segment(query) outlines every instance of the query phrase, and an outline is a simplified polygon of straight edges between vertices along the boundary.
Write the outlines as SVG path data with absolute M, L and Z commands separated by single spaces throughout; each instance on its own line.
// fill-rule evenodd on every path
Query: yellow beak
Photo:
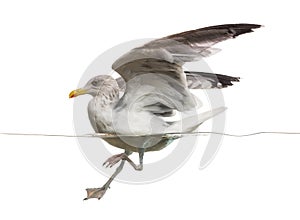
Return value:
M 70 92 L 69 97 L 69 98 L 73 98 L 78 96 L 81 95 L 85 94 L 88 92 L 86 90 L 79 88 L 81 89 L 77 89 Z

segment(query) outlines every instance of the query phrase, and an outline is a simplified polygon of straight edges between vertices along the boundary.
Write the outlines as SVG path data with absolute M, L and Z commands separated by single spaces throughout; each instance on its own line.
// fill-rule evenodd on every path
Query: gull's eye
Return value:
M 98 80 L 95 80 L 90 83 L 94 86 L 97 86 L 98 84 Z

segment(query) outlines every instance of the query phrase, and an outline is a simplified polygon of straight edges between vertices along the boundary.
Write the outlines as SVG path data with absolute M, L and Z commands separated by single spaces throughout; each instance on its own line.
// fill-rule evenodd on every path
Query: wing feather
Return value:
M 163 108 L 165 112 L 170 112 L 175 109 L 180 111 L 195 107 L 195 103 L 194 99 L 188 90 L 187 79 L 182 67 L 185 62 L 190 62 L 214 53 L 219 50 L 211 47 L 217 43 L 229 39 L 231 39 L 243 34 L 252 32 L 254 29 L 262 26 L 254 24 L 225 24 L 227 25 L 212 26 L 184 32 L 172 35 L 152 41 L 140 47 L 135 48 L 115 61 L 112 68 L 122 76 L 126 83 L 126 87 L 125 94 L 116 107 L 117 108 L 131 102 L 130 97 L 136 97 L 135 93 L 139 83 L 152 88 L 152 90 L 141 89 L 143 97 L 139 96 L 138 100 L 142 102 L 137 105 L 139 108 L 147 106 L 148 109 L 157 109 L 157 106 L 166 106 L 170 109 Z M 200 74 L 195 74 L 190 72 L 188 75 L 189 87 L 198 88 L 204 88 L 205 83 L 209 83 L 209 88 L 232 86 L 231 80 L 236 82 L 237 78 L 232 78 L 221 75 L 212 76 L 204 73 Z M 153 91 L 156 87 L 160 87 L 155 92 L 159 91 L 160 97 L 153 98 Z M 195 85 L 195 83 L 201 82 L 200 78 L 204 80 L 201 84 Z M 151 77 L 143 77 L 152 74 Z M 174 100 L 172 104 L 170 100 Z

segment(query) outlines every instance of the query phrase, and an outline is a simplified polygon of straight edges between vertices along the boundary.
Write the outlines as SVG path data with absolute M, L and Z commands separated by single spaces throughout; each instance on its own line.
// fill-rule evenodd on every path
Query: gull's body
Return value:
M 105 133 L 118 134 L 123 137 L 104 138 L 107 142 L 116 147 L 125 149 L 125 153 L 111 157 L 104 163 L 112 166 L 119 161 L 123 160 L 116 172 L 102 188 L 88 189 L 88 198 L 101 198 L 106 191 L 114 177 L 120 172 L 126 159 L 136 170 L 143 170 L 143 156 L 145 151 L 159 150 L 171 143 L 174 137 L 165 137 L 160 134 L 171 133 L 192 132 L 206 120 L 223 111 L 223 107 L 216 109 L 178 121 L 168 122 L 164 120 L 165 116 L 173 115 L 175 111 L 182 112 L 189 112 L 200 106 L 196 98 L 190 93 L 189 89 L 223 88 L 232 85 L 231 81 L 238 81 L 239 78 L 229 76 L 199 72 L 183 72 L 183 63 L 195 61 L 213 54 L 219 50 L 211 47 L 216 43 L 239 36 L 239 35 L 251 32 L 261 25 L 247 24 L 231 24 L 208 27 L 180 33 L 152 41 L 125 54 L 113 63 L 112 68 L 122 76 L 116 80 L 107 75 L 102 75 L 92 78 L 83 88 L 70 92 L 70 98 L 83 94 L 89 94 L 94 96 L 88 105 L 88 111 L 90 122 L 96 133 Z M 140 157 L 140 165 L 135 165 L 127 156 L 132 152 L 138 152 Z M 120 97 L 120 92 L 124 92 L 124 96 Z M 124 139 L 124 135 L 129 136 Z
M 116 84 L 113 83 L 117 82 L 109 76 L 105 76 L 107 81 L 111 84 L 107 84 L 109 86 L 114 85 L 112 89 L 106 88 L 106 85 L 102 85 L 102 90 L 97 93 L 88 104 L 88 115 L 92 126 L 96 133 L 104 133 L 115 134 L 115 130 L 113 125 L 113 121 L 114 110 L 119 100 L 119 93 L 120 87 Z M 124 141 L 124 138 L 114 137 L 109 137 L 107 138 L 103 138 L 104 140 L 113 146 L 126 150 L 130 152 L 138 152 L 139 147 L 128 144 L 128 141 Z M 160 138 L 161 140 L 156 144 L 144 150 L 147 151 L 155 151 L 160 150 L 168 145 L 171 142 L 166 138 Z M 142 139 L 134 137 L 133 140 Z M 104 76 L 99 76 L 97 77 L 101 78 Z
M 188 132 L 192 131 L 204 121 L 210 118 L 214 115 L 224 110 L 224 108 L 220 108 L 213 111 L 206 112 L 191 118 L 193 123 L 187 123 L 186 127 L 182 127 L 182 120 L 174 123 L 166 123 L 161 117 L 151 114 L 147 111 L 131 111 L 131 109 L 126 107 L 122 108 L 118 105 L 120 101 L 119 94 L 125 88 L 120 88 L 116 80 L 109 76 L 105 75 L 99 75 L 91 80 L 101 80 L 102 83 L 101 88 L 93 97 L 88 104 L 88 115 L 92 126 L 96 133 L 103 133 L 127 135 L 144 135 L 141 137 L 128 137 L 124 138 L 114 137 L 102 138 L 107 142 L 113 146 L 132 152 L 138 152 L 142 147 L 144 152 L 151 151 L 157 151 L 163 149 L 177 137 L 173 135 L 171 139 L 157 135 L 157 138 L 153 137 L 156 134 L 171 133 Z M 145 93 L 149 94 L 149 87 L 137 93 L 130 95 L 130 97 L 141 96 Z M 126 126 L 121 127 L 121 129 L 116 131 L 117 126 L 128 124 L 127 122 L 130 122 L 130 130 L 125 130 Z M 144 136 L 151 134 L 151 138 L 152 144 L 144 145 L 142 144 L 150 138 Z M 237 78 L 231 77 L 231 80 L 238 80 Z M 147 121 L 153 124 L 153 125 L 147 124 Z M 150 87 L 150 89 L 154 89 L 154 87 Z M 136 131 L 132 129 L 137 128 Z M 162 114 L 166 112 L 161 112 Z

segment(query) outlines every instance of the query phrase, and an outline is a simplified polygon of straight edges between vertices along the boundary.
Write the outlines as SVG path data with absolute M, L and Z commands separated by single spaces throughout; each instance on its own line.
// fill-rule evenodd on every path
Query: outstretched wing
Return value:
M 217 43 L 225 40 L 234 38 L 242 34 L 253 32 L 253 29 L 261 27 L 260 25 L 252 24 L 227 24 L 225 25 L 213 26 L 184 32 L 152 41 L 140 47 L 133 49 L 115 61 L 112 67 L 115 71 L 119 73 L 126 82 L 126 90 L 124 95 L 117 107 L 127 105 L 131 96 L 140 101 L 139 109 L 146 106 L 150 111 L 158 106 L 163 106 L 164 108 L 175 109 L 182 111 L 195 106 L 192 96 L 189 93 L 185 74 L 181 66 L 186 62 L 190 62 L 212 54 L 218 51 L 211 47 Z M 134 96 L 138 87 L 144 91 L 139 93 L 139 97 Z M 144 85 L 139 87 L 139 83 Z M 155 113 L 154 109 L 152 112 Z
M 147 44 L 151 47 L 157 45 L 165 47 L 164 42 L 171 42 L 169 41 L 177 42 L 183 45 L 187 45 L 188 47 L 193 49 L 198 55 L 202 56 L 206 56 L 212 54 L 218 50 L 210 48 L 215 44 L 228 39 L 231 39 L 243 34 L 253 32 L 253 28 L 254 29 L 261 27 L 261 25 L 253 24 L 226 24 L 224 25 L 212 26 L 198 29 L 184 32 L 177 34 L 171 35 L 164 38 L 153 41 Z M 170 45 L 169 48 L 173 53 L 185 54 L 185 51 L 181 51 L 180 48 L 176 48 L 176 46 Z
M 212 26 L 189 31 L 184 32 L 172 35 L 152 41 L 140 47 L 133 49 L 114 62 L 112 68 L 120 74 L 126 81 L 136 75 L 139 70 L 141 73 L 158 71 L 159 69 L 163 73 L 167 70 L 169 63 L 174 64 L 178 64 L 182 66 L 184 62 L 190 62 L 200 57 L 205 57 L 219 51 L 219 49 L 211 48 L 215 44 L 228 39 L 232 39 L 243 34 L 253 32 L 253 29 L 261 27 L 261 25 L 253 24 L 226 24 L 224 25 Z M 155 68 L 154 67 L 155 63 L 151 63 L 151 59 L 166 61 Z M 183 77 L 181 71 L 181 77 L 178 76 L 179 72 L 173 72 L 174 77 L 182 79 Z M 168 74 L 172 74 L 171 70 Z

